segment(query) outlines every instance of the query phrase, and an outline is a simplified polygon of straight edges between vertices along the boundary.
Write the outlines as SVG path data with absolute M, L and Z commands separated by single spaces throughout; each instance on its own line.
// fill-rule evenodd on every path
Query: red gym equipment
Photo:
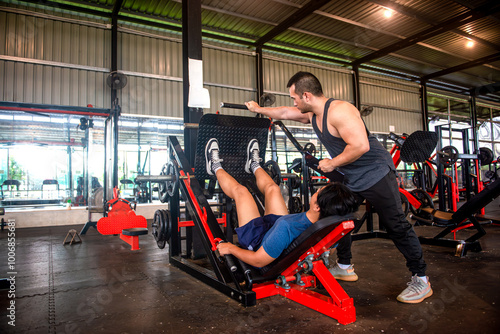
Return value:
M 114 194 L 114 198 L 106 203 L 106 208 L 107 216 L 99 219 L 97 223 L 97 230 L 104 235 L 119 235 L 122 240 L 131 245 L 131 250 L 139 250 L 139 235 L 144 235 L 148 233 L 147 225 L 147 221 L 144 216 L 136 215 L 132 203 L 127 200 L 118 197 L 118 191 L 115 187 Z
M 323 218 L 305 231 L 276 259 L 270 264 L 262 268 L 255 268 L 229 255 L 221 257 L 216 249 L 219 242 L 233 241 L 231 218 L 230 211 L 225 212 L 229 220 L 226 225 L 220 220 L 223 214 L 222 210 L 214 211 L 208 199 L 213 197 L 215 193 L 214 177 L 206 173 L 204 147 L 210 138 L 215 137 L 221 143 L 231 143 L 231 145 L 221 145 L 220 156 L 224 161 L 226 170 L 241 183 L 250 181 L 252 177 L 243 170 L 246 157 L 246 147 L 250 139 L 256 138 L 259 142 L 261 158 L 265 157 L 270 120 L 261 118 L 206 114 L 201 119 L 199 123 L 194 170 L 189 162 L 176 137 L 169 136 L 169 161 L 164 169 L 165 174 L 157 176 L 141 176 L 136 179 L 142 182 L 162 182 L 169 202 L 169 210 L 158 210 L 153 223 L 153 235 L 159 247 L 164 248 L 166 240 L 169 245 L 169 262 L 173 265 L 246 306 L 254 306 L 257 300 L 279 294 L 333 318 L 344 324 L 353 323 L 356 318 L 353 302 L 327 269 L 330 250 L 340 239 L 354 228 L 353 216 Z M 189 259 L 201 255 L 207 258 L 210 263 L 203 266 Z M 185 205 L 185 221 L 181 220 L 181 198 Z M 310 290 L 321 285 L 325 289 L 324 293 Z

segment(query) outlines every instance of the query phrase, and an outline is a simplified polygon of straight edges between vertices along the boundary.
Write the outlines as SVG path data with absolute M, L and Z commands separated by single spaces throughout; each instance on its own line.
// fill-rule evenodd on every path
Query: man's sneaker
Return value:
M 245 166 L 245 172 L 251 174 L 252 174 L 256 167 L 260 166 L 260 162 L 262 159 L 261 160 L 259 153 L 260 155 L 259 145 L 257 139 L 253 139 L 248 143 L 247 150 L 247 160 Z
M 210 175 L 214 175 L 215 174 L 215 170 L 221 167 L 220 161 L 221 163 L 222 161 L 223 160 L 219 158 L 219 147 L 218 142 L 216 138 L 211 138 L 207 143 L 205 148 L 206 166 L 207 173 Z
M 429 280 L 427 283 L 420 278 L 416 275 L 411 277 L 411 281 L 407 283 L 408 287 L 397 297 L 397 300 L 404 303 L 419 303 L 433 294 Z
M 337 262 L 333 267 L 329 269 L 330 273 L 334 276 L 334 278 L 338 280 L 349 281 L 356 281 L 358 280 L 358 276 L 354 271 L 353 265 L 351 264 L 347 269 L 343 269 L 339 267 L 338 263 Z

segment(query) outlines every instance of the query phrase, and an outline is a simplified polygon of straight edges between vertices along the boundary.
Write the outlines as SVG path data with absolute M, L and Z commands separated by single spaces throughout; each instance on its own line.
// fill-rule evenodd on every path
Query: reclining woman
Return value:
M 331 183 L 317 191 L 310 199 L 310 209 L 306 212 L 295 214 L 289 214 L 279 187 L 260 165 L 259 148 L 257 139 L 252 139 L 249 143 L 247 149 L 247 161 L 245 165 L 245 171 L 255 175 L 257 185 L 265 200 L 265 215 L 261 217 L 257 206 L 251 194 L 246 187 L 240 184 L 222 168 L 222 161 L 219 157 L 219 147 L 217 139 L 213 138 L 208 141 L 205 151 L 207 171 L 209 175 L 215 175 L 223 192 L 235 201 L 237 211 L 239 227 L 235 229 L 241 248 L 231 243 L 219 243 L 218 248 L 220 255 L 231 254 L 248 264 L 257 267 L 263 267 L 270 263 L 280 255 L 303 231 L 322 218 L 334 215 L 342 216 L 357 211 L 358 205 L 355 196 L 347 187 L 339 183 Z

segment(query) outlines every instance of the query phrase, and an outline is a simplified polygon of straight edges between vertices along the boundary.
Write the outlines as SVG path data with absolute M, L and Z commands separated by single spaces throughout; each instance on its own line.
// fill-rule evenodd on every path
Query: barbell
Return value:
M 491 164 L 494 159 L 493 153 L 490 148 L 482 147 L 479 150 L 479 154 L 459 154 L 458 149 L 453 146 L 445 146 L 438 152 L 439 158 L 439 162 L 445 166 L 445 167 L 449 167 L 456 163 L 460 158 L 465 159 L 478 159 L 483 166 Z
M 162 168 L 160 175 L 145 175 L 137 176 L 135 180 L 136 183 L 141 182 L 149 182 L 158 183 L 159 198 L 162 203 L 166 203 L 179 189 L 179 181 L 186 178 L 187 180 L 188 176 L 181 176 L 179 173 L 179 169 L 176 162 L 172 160 L 165 164 Z

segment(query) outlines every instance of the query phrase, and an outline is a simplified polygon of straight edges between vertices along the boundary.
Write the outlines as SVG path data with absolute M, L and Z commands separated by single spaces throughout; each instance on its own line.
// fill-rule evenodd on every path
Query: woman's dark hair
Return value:
M 295 93 L 302 97 L 304 92 L 309 92 L 315 96 L 319 97 L 323 95 L 322 87 L 320 82 L 312 73 L 306 72 L 298 72 L 290 78 L 286 87 L 289 88 L 293 85 L 295 85 Z
M 326 217 L 334 215 L 343 216 L 357 211 L 359 204 L 354 193 L 344 185 L 340 183 L 333 182 L 320 189 L 317 197 L 317 201 L 320 208 L 320 219 Z

